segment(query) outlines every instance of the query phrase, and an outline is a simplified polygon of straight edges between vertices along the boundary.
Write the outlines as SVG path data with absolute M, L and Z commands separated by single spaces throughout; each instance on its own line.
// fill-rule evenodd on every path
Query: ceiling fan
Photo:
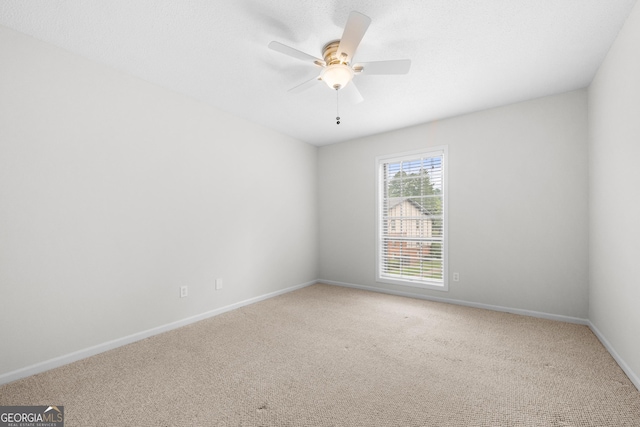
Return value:
M 343 92 L 354 103 L 362 102 L 363 98 L 352 81 L 355 76 L 361 74 L 377 75 L 386 74 L 407 74 L 412 62 L 408 59 L 353 63 L 353 58 L 360 43 L 371 22 L 370 18 L 356 11 L 352 11 L 349 16 L 341 38 L 327 43 L 322 50 L 322 59 L 313 56 L 276 41 L 270 42 L 268 46 L 271 49 L 322 68 L 319 75 L 290 89 L 289 92 L 300 92 L 311 87 L 318 81 L 324 81 L 329 88 Z

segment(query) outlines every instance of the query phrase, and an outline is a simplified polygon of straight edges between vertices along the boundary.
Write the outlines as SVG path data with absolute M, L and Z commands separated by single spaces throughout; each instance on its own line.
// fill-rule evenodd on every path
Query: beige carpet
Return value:
M 640 394 L 588 328 L 584 326 L 330 286 L 315 285 L 0 387 L 0 405 L 65 405 L 66 426 L 496 426 L 640 426 Z

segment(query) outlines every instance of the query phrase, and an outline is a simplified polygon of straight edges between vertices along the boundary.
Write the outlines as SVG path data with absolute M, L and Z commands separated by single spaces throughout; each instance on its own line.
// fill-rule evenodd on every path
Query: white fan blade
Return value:
M 353 66 L 353 68 L 356 73 L 360 72 L 363 74 L 373 75 L 390 74 L 407 74 L 411 66 L 411 60 L 407 59 L 401 60 L 377 61 L 359 63 Z
M 363 101 L 364 99 L 355 85 L 353 81 L 350 82 L 339 91 L 340 95 L 347 99 L 351 104 L 357 104 Z
M 288 92 L 293 93 L 299 93 L 308 89 L 314 85 L 316 81 L 321 81 L 319 76 L 317 76 L 294 87 L 288 90 Z
M 361 41 L 371 22 L 370 18 L 356 11 L 352 11 L 350 14 L 344 29 L 337 52 L 338 56 L 341 60 L 346 56 L 345 61 L 350 63 Z
M 268 46 L 271 49 L 284 54 L 306 62 L 311 62 L 318 66 L 323 67 L 326 65 L 324 60 L 320 59 L 288 46 L 276 41 L 271 41 Z

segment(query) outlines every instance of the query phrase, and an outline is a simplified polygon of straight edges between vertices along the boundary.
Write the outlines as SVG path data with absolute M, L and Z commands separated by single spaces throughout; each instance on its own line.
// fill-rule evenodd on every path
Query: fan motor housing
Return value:
M 322 50 L 323 55 L 326 65 L 341 64 L 348 64 L 346 56 L 340 57 L 338 55 L 338 48 L 340 44 L 340 40 L 333 40 L 325 45 Z

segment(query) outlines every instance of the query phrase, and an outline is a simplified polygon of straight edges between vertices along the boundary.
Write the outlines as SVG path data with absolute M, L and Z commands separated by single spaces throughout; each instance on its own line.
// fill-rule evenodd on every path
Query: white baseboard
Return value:
M 585 325 L 589 327 L 636 387 L 640 391 L 640 377 L 628 366 L 602 334 L 589 320 L 573 317 L 485 304 L 445 298 L 428 296 L 409 292 L 398 291 L 381 288 L 327 280 L 315 280 L 245 300 L 174 322 L 74 352 L 7 373 L 0 375 L 0 385 L 11 382 L 55 368 L 156 335 L 175 329 L 242 307 L 318 283 L 351 288 L 394 295 L 491 310 L 566 322 Z
M 318 280 L 318 283 L 323 283 L 331 285 L 347 287 L 376 292 L 394 295 L 452 304 L 503 312 L 559 321 L 584 325 L 588 325 L 589 321 L 585 319 L 567 316 L 514 308 L 484 304 L 453 299 L 429 296 L 410 292 L 398 291 L 381 288 L 327 280 Z
M 596 336 L 629 378 L 636 388 L 640 391 L 640 378 L 628 365 L 620 356 L 615 350 L 604 336 L 593 323 L 589 320 L 588 325 L 589 327 Z
M 315 284 L 317 281 L 312 281 L 290 287 L 235 303 L 187 318 L 127 336 L 93 346 L 13 371 L 0 375 L 0 385 L 11 382 L 55 368 L 113 349 L 156 335 L 175 329 L 245 306 L 296 290 Z

